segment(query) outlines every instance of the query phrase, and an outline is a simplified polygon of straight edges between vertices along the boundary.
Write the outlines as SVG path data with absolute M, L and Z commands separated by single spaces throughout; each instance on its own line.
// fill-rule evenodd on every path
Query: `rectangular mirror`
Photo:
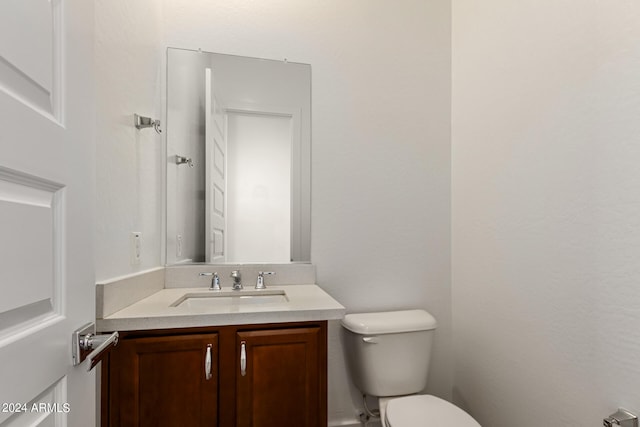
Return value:
M 199 262 L 214 263 L 267 263 L 310 262 L 310 240 L 311 72 L 310 65 L 180 49 L 168 48 L 167 53 L 167 121 L 166 125 L 167 159 L 167 264 Z

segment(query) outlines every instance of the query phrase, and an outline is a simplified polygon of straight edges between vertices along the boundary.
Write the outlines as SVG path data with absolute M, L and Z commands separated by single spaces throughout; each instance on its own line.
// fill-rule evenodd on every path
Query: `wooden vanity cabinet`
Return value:
M 259 427 L 282 426 L 313 427 L 319 426 L 320 408 L 324 406 L 319 393 L 322 372 L 319 351 L 320 328 L 309 328 L 251 331 L 238 332 L 237 339 L 238 358 L 241 362 L 240 375 L 236 375 L 236 427 Z M 247 360 L 243 369 L 242 360 Z
M 116 347 L 103 367 L 102 380 L 102 426 L 195 426 L 244 427 L 327 427 L 327 321 L 278 324 L 230 326 L 162 331 L 132 332 L 124 333 L 120 344 Z M 211 378 L 207 381 L 204 368 L 208 346 L 211 346 L 212 371 Z
M 109 422 L 101 425 L 150 427 L 171 426 L 199 426 L 212 425 L 209 421 L 217 419 L 218 396 L 217 356 L 218 352 L 218 337 L 216 333 L 173 336 L 163 336 L 123 339 L 111 353 L 108 368 L 109 374 L 105 385 L 103 376 L 103 390 L 108 392 Z M 209 375 L 204 371 L 209 353 L 212 366 Z

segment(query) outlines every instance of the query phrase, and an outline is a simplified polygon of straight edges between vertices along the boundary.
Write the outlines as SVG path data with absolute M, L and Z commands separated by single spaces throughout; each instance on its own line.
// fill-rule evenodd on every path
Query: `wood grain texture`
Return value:
M 194 335 L 138 338 L 123 341 L 111 359 L 111 373 L 110 426 L 187 426 L 214 425 L 217 419 L 218 367 L 217 360 L 218 346 L 216 334 L 200 334 Z M 204 368 L 206 348 L 212 344 L 212 379 L 206 380 Z
M 318 355 L 320 328 L 292 329 L 240 332 L 237 336 L 237 357 L 239 358 L 241 342 L 246 344 L 247 364 L 246 375 L 237 375 L 237 427 L 299 426 L 304 427 L 319 426 L 319 413 L 318 396 L 321 391 L 319 377 L 321 375 Z
M 325 427 L 327 423 L 327 321 L 309 322 L 123 332 L 121 342 L 103 365 L 102 386 L 102 426 L 209 426 L 232 427 L 236 426 L 269 427 Z M 204 353 L 208 343 L 213 343 L 214 377 L 208 382 L 204 380 Z M 240 376 L 240 341 L 248 342 L 248 376 Z

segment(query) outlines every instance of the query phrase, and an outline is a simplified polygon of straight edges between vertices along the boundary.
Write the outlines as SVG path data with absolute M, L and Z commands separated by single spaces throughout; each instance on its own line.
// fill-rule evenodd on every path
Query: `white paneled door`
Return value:
M 87 372 L 87 362 L 73 368 L 71 353 L 71 336 L 75 329 L 95 318 L 94 274 L 92 244 L 92 206 L 94 198 L 94 165 L 93 30 L 93 2 L 84 0 L 2 0 L 0 4 L 0 385 L 0 426 L 95 426 L 95 374 Z
M 205 178 L 206 200 L 205 219 L 206 241 L 206 262 L 226 262 L 226 157 L 225 117 L 216 95 L 215 79 L 211 68 L 205 68 L 205 130 L 206 174 Z

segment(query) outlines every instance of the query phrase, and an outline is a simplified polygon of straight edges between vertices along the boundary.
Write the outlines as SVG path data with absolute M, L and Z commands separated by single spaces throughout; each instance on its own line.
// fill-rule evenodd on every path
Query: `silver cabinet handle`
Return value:
M 246 350 L 246 342 L 242 340 L 241 344 L 240 365 L 241 371 L 241 375 L 244 376 L 246 375 L 246 367 L 247 363 Z
M 207 346 L 205 360 L 205 367 L 204 365 L 205 372 L 205 376 L 206 380 L 210 380 L 212 377 L 212 346 L 213 345 L 209 344 Z

